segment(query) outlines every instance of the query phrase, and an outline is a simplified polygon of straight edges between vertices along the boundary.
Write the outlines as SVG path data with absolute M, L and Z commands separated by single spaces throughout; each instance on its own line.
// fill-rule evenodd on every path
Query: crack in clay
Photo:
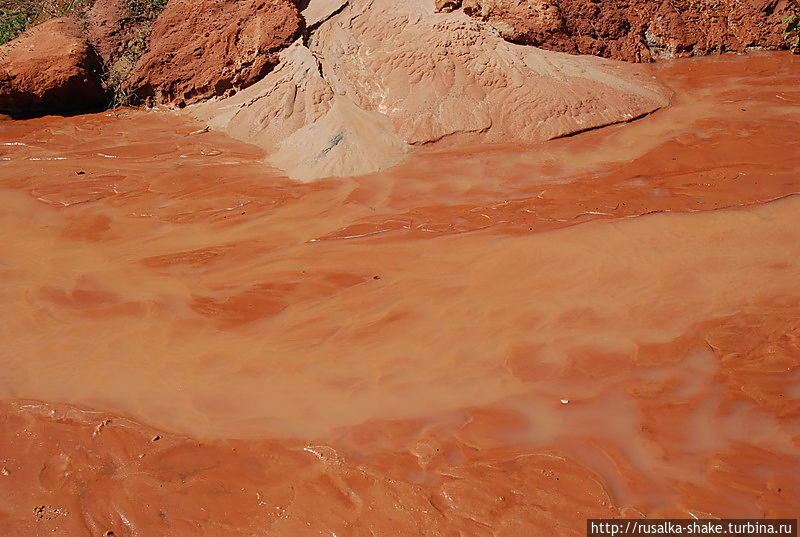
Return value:
M 349 0 L 344 0 L 340 6 L 328 15 L 312 24 L 307 26 L 309 36 L 313 35 L 314 31 L 326 22 L 337 16 L 343 12 L 347 8 L 349 4 Z

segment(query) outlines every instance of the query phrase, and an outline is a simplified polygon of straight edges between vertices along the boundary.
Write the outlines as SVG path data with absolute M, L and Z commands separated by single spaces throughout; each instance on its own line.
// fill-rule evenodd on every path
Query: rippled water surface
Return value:
M 800 505 L 800 319 L 800 170 L 800 60 L 782 53 L 666 62 L 653 71 L 675 90 L 674 105 L 641 120 L 531 147 L 498 146 L 421 153 L 379 175 L 298 184 L 262 164 L 261 151 L 164 112 L 121 111 L 97 115 L 0 123 L 0 389 L 7 426 L 0 455 L 10 475 L 0 479 L 0 516 L 29 536 L 47 523 L 78 536 L 101 530 L 156 532 L 170 517 L 150 518 L 129 499 L 143 495 L 183 518 L 182 536 L 216 528 L 219 534 L 316 535 L 356 527 L 365 536 L 389 527 L 403 535 L 484 535 L 581 534 L 584 514 L 645 514 L 742 516 L 791 515 Z M 70 407 L 127 417 L 125 433 L 92 448 L 104 421 Z M 213 511 L 197 524 L 192 509 L 220 495 L 243 512 Z M 183 483 L 194 474 L 192 500 L 159 496 L 158 483 Z M 89 479 L 93 449 L 118 471 Z M 77 494 L 90 481 L 116 491 L 98 500 Z M 65 512 L 45 519 L 28 513 L 40 503 Z M 262 484 L 253 474 L 275 466 L 285 469 Z M 158 429 L 170 448 L 154 448 L 149 427 Z M 140 444 L 158 454 L 135 460 Z M 269 518 L 259 504 L 270 489 Z M 34 438 L 22 454 L 22 429 Z M 331 498 L 330 482 L 348 508 Z M 284 499 L 287 488 L 306 492 Z

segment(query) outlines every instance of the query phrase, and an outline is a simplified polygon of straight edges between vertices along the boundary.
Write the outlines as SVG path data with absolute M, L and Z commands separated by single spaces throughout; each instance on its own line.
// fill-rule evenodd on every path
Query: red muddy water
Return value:
M 800 506 L 800 232 L 795 220 L 800 208 L 800 59 L 787 54 L 771 53 L 663 62 L 652 71 L 675 91 L 673 106 L 640 120 L 530 147 L 498 146 L 418 153 L 393 169 L 369 176 L 295 184 L 264 164 L 261 151 L 168 113 L 129 110 L 88 116 L 0 122 L 0 399 L 0 526 L 15 536 L 353 535 L 452 536 L 583 535 L 586 517 L 793 517 Z

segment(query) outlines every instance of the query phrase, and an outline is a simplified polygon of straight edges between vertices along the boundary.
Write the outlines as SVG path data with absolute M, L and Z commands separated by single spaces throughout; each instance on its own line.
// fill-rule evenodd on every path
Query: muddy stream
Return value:
M 778 53 L 660 62 L 652 71 L 675 91 L 673 106 L 639 120 L 529 147 L 505 146 L 424 150 L 379 175 L 299 183 L 264 165 L 262 151 L 166 112 L 126 110 L 85 116 L 0 122 L 0 524 L 16 536 L 348 535 L 379 536 L 584 535 L 586 516 L 736 517 L 795 516 L 800 505 L 800 225 L 800 58 Z

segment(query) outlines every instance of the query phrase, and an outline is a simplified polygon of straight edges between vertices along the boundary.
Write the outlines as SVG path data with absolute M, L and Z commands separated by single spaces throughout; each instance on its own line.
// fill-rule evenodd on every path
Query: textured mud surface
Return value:
M 148 39 L 148 48 L 134 67 L 132 78 L 128 83 L 137 94 L 152 103 L 169 103 L 181 106 L 219 96 L 225 96 L 258 81 L 278 63 L 278 52 L 300 37 L 303 23 L 295 3 L 289 0 L 242 0 L 235 2 L 171 0 L 153 26 Z
M 673 106 L 636 122 L 533 146 L 506 146 L 420 153 L 381 174 L 300 184 L 262 165 L 263 151 L 168 114 L 136 112 L 0 123 L 1 338 L 0 524 L 15 536 L 188 535 L 583 535 L 586 516 L 792 516 L 800 503 L 800 393 L 796 387 L 800 362 L 800 232 L 798 228 L 800 63 L 791 55 L 771 54 L 682 61 L 658 65 L 656 74 L 676 91 Z

